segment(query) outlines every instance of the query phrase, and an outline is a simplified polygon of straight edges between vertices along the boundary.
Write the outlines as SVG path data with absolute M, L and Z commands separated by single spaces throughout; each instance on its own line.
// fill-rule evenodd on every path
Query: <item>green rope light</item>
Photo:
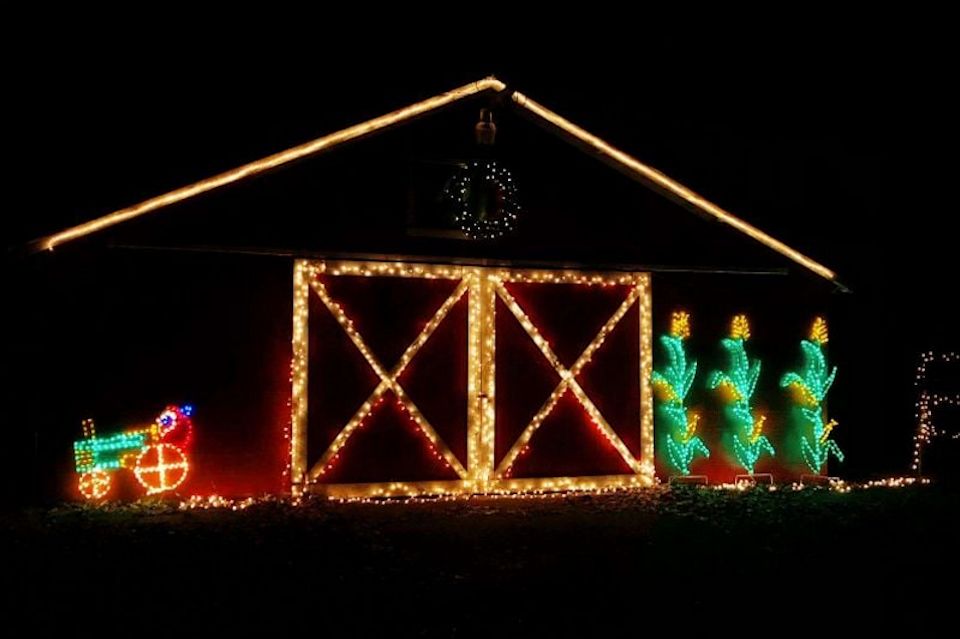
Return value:
M 663 372 L 653 371 L 652 382 L 659 404 L 660 412 L 667 426 L 663 439 L 669 465 L 683 475 L 690 475 L 690 465 L 696 455 L 710 456 L 709 450 L 699 437 L 695 435 L 700 416 L 686 408 L 685 399 L 694 382 L 697 369 L 697 361 L 687 361 L 684 341 L 690 334 L 689 314 L 682 312 L 673 312 L 670 333 L 661 336 L 660 340 L 667 354 L 668 364 Z
M 817 317 L 811 329 L 810 339 L 800 341 L 804 362 L 800 372 L 788 372 L 781 378 L 780 387 L 791 390 L 795 404 L 799 409 L 806 425 L 801 434 L 801 453 L 806 464 L 815 473 L 819 474 L 832 453 L 841 463 L 844 459 L 844 454 L 830 435 L 837 422 L 832 420 L 825 423 L 823 404 L 827 394 L 836 376 L 837 368 L 829 369 L 823 349 L 828 340 L 828 331 L 826 322 L 823 318 Z
M 737 315 L 732 320 L 730 337 L 722 339 L 721 345 L 728 354 L 729 365 L 726 371 L 715 370 L 709 375 L 707 383 L 709 388 L 719 391 L 724 402 L 727 419 L 733 424 L 732 443 L 732 451 L 738 462 L 749 474 L 753 474 L 756 462 L 764 452 L 774 457 L 775 452 L 767 437 L 762 433 L 765 416 L 753 414 L 751 402 L 760 374 L 761 364 L 760 360 L 750 360 L 746 352 L 745 343 L 750 338 L 750 327 L 746 315 Z

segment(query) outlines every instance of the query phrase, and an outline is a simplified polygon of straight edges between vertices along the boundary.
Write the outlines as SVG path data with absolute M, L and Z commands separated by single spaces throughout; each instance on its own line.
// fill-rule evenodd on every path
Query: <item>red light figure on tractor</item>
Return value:
M 192 439 L 193 426 L 191 417 L 193 408 L 189 405 L 179 406 L 171 405 L 164 409 L 152 424 L 125 430 L 119 433 L 105 437 L 97 437 L 92 419 L 83 420 L 84 438 L 74 442 L 75 463 L 76 471 L 79 475 L 79 489 L 85 498 L 93 500 L 104 498 L 109 492 L 111 485 L 111 473 L 121 469 L 130 469 L 139 483 L 145 488 L 148 494 L 156 494 L 174 490 L 184 482 L 189 470 L 188 449 Z

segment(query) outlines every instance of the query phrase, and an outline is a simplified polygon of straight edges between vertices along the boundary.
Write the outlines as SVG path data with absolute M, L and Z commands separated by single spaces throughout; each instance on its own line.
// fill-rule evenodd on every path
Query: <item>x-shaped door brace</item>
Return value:
M 626 299 L 604 325 L 569 369 L 565 368 L 550 346 L 501 281 L 496 280 L 496 292 L 513 314 L 560 377 L 559 383 L 507 453 L 496 469 L 496 478 L 504 478 L 541 424 L 552 411 L 563 394 L 569 389 L 574 395 L 593 421 L 633 471 L 637 473 L 645 472 L 644 465 L 635 458 L 576 380 L 577 376 L 623 317 L 641 296 L 641 286 L 632 286 Z
M 460 480 L 443 486 L 433 483 L 421 487 L 400 483 L 374 484 L 347 493 L 378 494 L 415 494 L 421 490 L 425 492 L 553 489 L 559 486 L 589 489 L 605 485 L 645 485 L 653 479 L 653 435 L 651 375 L 651 306 L 649 274 L 639 273 L 601 273 L 570 271 L 543 271 L 400 263 L 348 262 L 313 262 L 298 259 L 294 271 L 294 308 L 291 416 L 291 453 L 290 472 L 295 493 L 308 484 L 316 484 L 387 391 L 391 391 L 433 447 L 433 452 L 456 472 Z M 308 332 L 309 298 L 311 289 L 318 295 L 381 381 L 337 435 L 316 464 L 308 467 L 306 437 L 307 428 Z M 318 275 L 329 274 L 454 280 L 458 285 L 389 371 L 380 363 L 343 309 L 332 299 Z M 469 290 L 467 390 L 468 458 L 466 467 L 450 450 L 398 382 L 400 376 L 453 307 Z M 604 434 L 635 474 L 595 478 L 564 477 L 521 480 L 508 479 L 510 469 L 567 389 L 572 392 L 597 427 Z M 495 425 L 496 297 L 502 299 L 560 377 L 560 381 L 497 467 L 494 457 Z M 552 283 L 630 286 L 630 293 L 569 369 L 564 366 L 505 286 L 509 281 L 548 285 Z M 576 378 L 634 303 L 639 304 L 640 325 L 641 459 L 636 459 L 584 391 Z
M 330 311 L 380 379 L 379 384 L 333 441 L 320 459 L 309 472 L 309 478 L 314 481 L 321 476 L 330 462 L 336 458 L 341 448 L 369 414 L 386 391 L 391 390 L 422 432 L 461 479 L 468 479 L 467 471 L 406 393 L 398 381 L 403 372 L 455 304 L 459 301 L 469 287 L 468 281 L 463 279 L 422 330 L 415 340 L 407 347 L 400 359 L 392 369 L 387 371 L 369 348 L 344 311 L 330 296 L 322 282 L 311 276 L 310 286 Z

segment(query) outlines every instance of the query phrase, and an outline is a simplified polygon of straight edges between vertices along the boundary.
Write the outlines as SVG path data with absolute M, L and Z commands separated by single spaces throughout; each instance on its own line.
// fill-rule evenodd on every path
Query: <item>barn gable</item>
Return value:
M 789 264 L 836 283 L 835 272 L 757 228 L 690 189 L 492 77 L 472 83 L 47 236 L 32 243 L 35 249 L 47 250 L 136 221 L 140 227 L 107 236 L 117 244 L 170 244 L 174 236 L 208 248 L 228 246 L 318 254 L 342 253 L 477 257 L 558 262 L 620 264 L 725 270 L 775 269 Z M 438 241 L 438 234 L 418 233 L 416 218 L 439 189 L 438 175 L 476 154 L 468 129 L 479 106 L 494 107 L 501 130 L 495 153 L 516 173 L 524 206 L 524 220 L 516 236 L 493 245 Z M 635 189 L 593 161 L 597 159 L 650 189 Z M 163 209 L 171 209 L 172 224 L 141 224 Z M 680 212 L 677 204 L 705 220 L 720 223 L 708 226 Z M 563 143 L 569 143 L 584 154 L 570 153 Z M 522 120 L 540 125 L 533 131 Z

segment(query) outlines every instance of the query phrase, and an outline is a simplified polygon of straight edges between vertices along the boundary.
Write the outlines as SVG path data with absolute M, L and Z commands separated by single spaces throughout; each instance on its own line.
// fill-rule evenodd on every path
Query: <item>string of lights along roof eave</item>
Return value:
M 231 184 L 297 160 L 326 152 L 346 142 L 366 137 L 466 98 L 488 92 L 501 93 L 508 90 L 506 84 L 491 76 L 302 144 L 108 214 L 42 238 L 30 244 L 35 251 L 51 250 L 60 245 L 196 196 Z M 585 146 L 645 184 L 652 185 L 678 198 L 692 207 L 734 228 L 823 278 L 838 285 L 835 272 L 734 215 L 657 170 L 611 145 L 518 91 L 511 91 L 510 98 L 515 105 Z
M 31 246 L 36 250 L 51 250 L 60 245 L 196 196 L 231 184 L 300 159 L 320 154 L 344 143 L 366 137 L 466 98 L 486 92 L 500 92 L 507 88 L 505 84 L 491 77 L 471 83 L 380 116 L 276 153 L 130 206 L 37 240 Z
M 514 91 L 511 96 L 514 103 L 545 121 L 624 169 L 645 184 L 653 184 L 721 222 L 727 224 L 827 280 L 835 281 L 837 273 L 767 234 L 652 167 L 611 145 L 520 92 Z

